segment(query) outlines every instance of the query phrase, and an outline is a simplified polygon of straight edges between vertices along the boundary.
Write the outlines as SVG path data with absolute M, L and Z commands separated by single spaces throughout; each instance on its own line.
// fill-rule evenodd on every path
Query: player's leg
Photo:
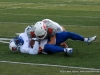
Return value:
M 44 52 L 49 53 L 54 53 L 65 52 L 70 55 L 72 54 L 73 50 L 72 48 L 63 48 L 59 46 L 57 46 L 50 44 L 46 44 L 44 47 Z
M 78 40 L 84 41 L 84 37 L 79 35 L 79 34 L 74 33 L 70 32 L 60 32 L 62 33 L 57 33 L 56 36 L 56 44 L 59 44 L 67 40 L 67 39 Z
M 59 44 L 67 40 L 67 39 L 78 40 L 83 41 L 89 43 L 95 40 L 96 38 L 96 36 L 89 38 L 85 38 L 82 36 L 78 34 L 71 32 L 60 32 L 62 33 L 57 33 L 56 36 L 56 44 Z
M 91 42 L 96 38 L 96 36 L 92 37 L 88 39 L 89 38 L 84 38 L 84 37 L 78 34 L 70 32 L 60 32 L 62 33 L 57 33 L 56 36 L 56 44 L 58 45 L 63 42 L 70 38 L 70 39 L 74 40 L 78 40 L 88 42 L 88 41 Z M 66 52 L 70 54 L 72 54 L 73 50 L 72 48 L 61 48 L 61 47 L 49 44 L 46 44 L 44 47 L 44 51 L 48 53 L 55 53 L 62 52 Z

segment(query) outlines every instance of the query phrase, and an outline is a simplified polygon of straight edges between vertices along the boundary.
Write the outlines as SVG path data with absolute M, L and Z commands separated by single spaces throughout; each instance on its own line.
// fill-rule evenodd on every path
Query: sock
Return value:
M 64 52 L 66 52 L 66 49 L 64 49 Z
M 87 42 L 88 40 L 88 38 L 84 38 L 84 42 Z

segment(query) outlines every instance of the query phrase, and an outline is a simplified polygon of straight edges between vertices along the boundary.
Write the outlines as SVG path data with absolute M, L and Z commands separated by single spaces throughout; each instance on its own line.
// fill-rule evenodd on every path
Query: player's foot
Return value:
M 86 43 L 89 44 L 97 38 L 97 36 L 95 36 L 88 38 L 88 39 Z
M 73 48 L 66 48 L 64 49 L 67 55 L 71 55 L 73 52 Z

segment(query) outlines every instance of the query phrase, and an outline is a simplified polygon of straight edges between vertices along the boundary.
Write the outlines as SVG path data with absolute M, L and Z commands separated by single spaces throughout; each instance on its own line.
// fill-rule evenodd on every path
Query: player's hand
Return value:
M 39 49 L 38 54 L 42 53 L 43 50 L 40 46 Z

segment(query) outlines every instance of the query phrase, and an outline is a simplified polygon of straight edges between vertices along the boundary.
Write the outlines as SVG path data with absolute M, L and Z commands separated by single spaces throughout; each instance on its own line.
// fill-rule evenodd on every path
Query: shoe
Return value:
M 71 55 L 73 52 L 73 48 L 65 48 L 65 51 L 67 55 Z
M 97 36 L 95 36 L 88 38 L 88 39 L 86 43 L 89 44 L 97 38 Z

